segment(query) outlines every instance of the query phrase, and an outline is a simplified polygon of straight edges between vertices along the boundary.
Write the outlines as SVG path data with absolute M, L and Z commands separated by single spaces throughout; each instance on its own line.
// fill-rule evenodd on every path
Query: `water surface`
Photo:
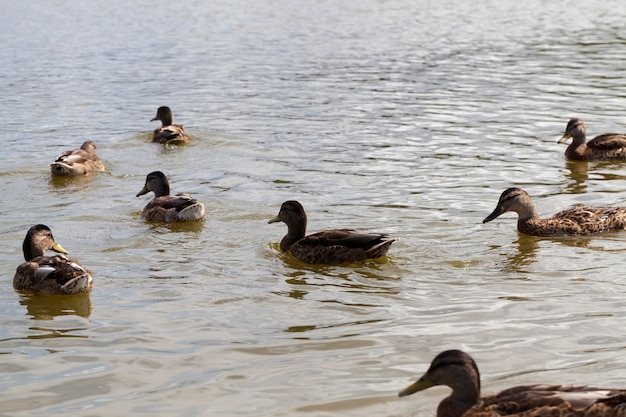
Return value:
M 517 234 L 511 213 L 483 226 L 503 189 L 520 185 L 532 195 L 541 214 L 547 215 L 574 204 L 625 205 L 626 163 L 567 163 L 557 141 L 570 116 L 585 119 L 590 134 L 625 132 L 626 40 L 623 28 L 626 5 L 618 1 L 546 2 L 366 1 L 107 2 L 102 4 L 34 1 L 2 4 L 0 102 L 4 112 L 1 159 L 1 261 L 0 415 L 271 416 L 431 415 L 447 389 L 434 389 L 400 401 L 395 393 L 423 372 L 437 352 L 456 347 L 472 353 L 481 368 L 485 393 L 525 382 L 557 382 L 623 387 L 625 374 L 624 233 L 593 237 L 540 239 Z M 341 226 L 381 231 L 398 238 L 385 259 L 349 266 L 306 266 L 280 254 L 277 245 L 287 227 L 267 223 L 287 198 L 301 200 L 309 215 L 309 231 Z M 14 270 L 22 260 L 21 243 L 28 228 L 37 222 L 51 226 L 58 241 L 95 274 L 91 295 L 60 297 L 17 293 L 10 287 Z M 138 216 L 149 197 L 136 198 L 148 171 L 164 170 L 175 192 L 188 191 L 206 204 L 208 218 L 201 224 L 167 226 L 142 222 Z M 84 178 L 52 179 L 47 166 L 61 151 L 78 147 L 86 139 L 94 140 L 109 171 Z M 151 120 L 159 105 L 168 105 L 193 138 L 189 146 L 168 149 L 150 142 Z

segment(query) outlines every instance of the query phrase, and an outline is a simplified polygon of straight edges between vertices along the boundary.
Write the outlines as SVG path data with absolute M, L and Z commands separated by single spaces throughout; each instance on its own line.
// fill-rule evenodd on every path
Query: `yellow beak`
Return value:
M 399 397 L 407 396 L 426 389 L 431 387 L 435 385 L 429 378 L 428 374 L 424 374 L 419 380 L 403 389 L 398 394 Z

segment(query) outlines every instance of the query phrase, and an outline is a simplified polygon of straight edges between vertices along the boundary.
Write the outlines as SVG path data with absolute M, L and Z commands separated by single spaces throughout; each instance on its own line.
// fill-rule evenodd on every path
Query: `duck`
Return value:
M 294 200 L 290 200 L 283 203 L 277 216 L 269 220 L 268 223 L 284 222 L 288 226 L 288 231 L 279 244 L 282 252 L 291 254 L 295 258 L 305 263 L 312 264 L 343 264 L 377 258 L 384 256 L 393 242 L 398 239 L 389 239 L 386 234 L 378 233 L 365 233 L 350 229 L 326 230 L 306 236 L 307 217 L 302 204 Z
M 160 171 L 154 171 L 147 175 L 144 187 L 135 195 L 138 197 L 153 191 L 155 196 L 142 210 L 142 218 L 148 221 L 162 222 L 169 223 L 174 222 L 197 221 L 204 219 L 205 215 L 205 206 L 187 193 L 181 193 L 174 195 L 170 195 L 170 187 L 167 177 Z
M 85 175 L 92 172 L 105 171 L 105 167 L 103 163 L 96 154 L 96 145 L 93 141 L 89 140 L 83 143 L 80 148 L 72 151 L 66 151 L 60 154 L 50 165 L 52 175 L 72 176 Z
M 155 142 L 172 145 L 179 145 L 189 143 L 189 138 L 186 133 L 183 125 L 173 123 L 174 119 L 172 110 L 166 106 L 162 106 L 157 109 L 156 116 L 150 120 L 154 121 L 158 120 L 162 122 L 162 126 L 154 130 L 153 138 L 153 142 Z
M 498 417 L 502 416 L 533 417 L 557 416 L 580 417 L 626 417 L 626 389 L 605 389 L 586 386 L 538 384 L 513 387 L 492 395 L 480 397 L 480 375 L 477 365 L 470 355 L 460 350 L 448 350 L 436 355 L 429 368 L 421 378 L 398 393 L 399 397 L 404 397 L 437 385 L 446 385 L 452 389 L 452 393 L 438 404 L 437 417 Z
M 552 236 L 565 234 L 578 235 L 584 235 L 621 230 L 626 227 L 626 207 L 608 207 L 576 206 L 559 212 L 548 218 L 543 219 L 539 217 L 532 199 L 527 192 L 519 188 L 513 187 L 505 190 L 501 195 L 497 205 L 493 212 L 483 219 L 483 223 L 489 222 L 506 212 L 512 211 L 518 214 L 517 228 L 519 232 L 530 235 L 539 236 Z
M 626 160 L 626 134 L 608 133 L 597 136 L 588 142 L 586 142 L 586 128 L 582 120 L 575 118 L 569 120 L 563 135 L 558 141 L 558 143 L 565 143 L 572 137 L 572 142 L 565 151 L 566 158 L 572 160 Z
M 68 252 L 61 245 L 57 243 L 49 226 L 38 224 L 29 229 L 23 242 L 23 252 L 25 261 L 18 266 L 13 281 L 13 287 L 17 290 L 26 290 L 54 294 L 76 294 L 90 292 L 92 285 L 92 274 L 76 260 L 67 256 Z M 45 252 L 49 250 L 59 253 L 59 255 L 45 256 Z

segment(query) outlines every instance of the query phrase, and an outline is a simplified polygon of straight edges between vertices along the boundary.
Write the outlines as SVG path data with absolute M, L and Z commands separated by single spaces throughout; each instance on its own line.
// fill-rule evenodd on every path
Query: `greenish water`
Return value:
M 1 268 L 4 285 L 0 285 L 0 416 L 68 415 L 79 416 L 289 416 L 432 415 L 446 388 L 399 400 L 395 393 L 423 372 L 437 352 L 454 347 L 470 351 L 481 368 L 485 393 L 527 382 L 577 383 L 623 388 L 626 306 L 624 302 L 626 233 L 614 233 L 595 237 L 540 239 L 516 234 L 513 214 L 483 225 L 505 187 L 520 186 L 532 195 L 543 216 L 575 204 L 625 205 L 626 163 L 567 163 L 557 142 L 570 116 L 583 118 L 591 135 L 625 131 L 626 55 L 623 2 L 499 2 L 411 1 L 157 2 L 80 3 L 62 1 L 3 3 L 0 82 L 4 124 L 0 157 Z M 285 199 L 298 199 L 308 212 L 310 232 L 338 226 L 385 232 L 398 239 L 386 259 L 350 266 L 306 266 L 280 254 L 277 246 L 287 227 L 267 224 Z M 28 228 L 37 222 L 50 226 L 59 242 L 94 273 L 94 288 L 89 296 L 55 297 L 15 293 L 10 281 L 22 258 L 21 243 Z M 143 223 L 138 216 L 149 197 L 135 197 L 150 170 L 165 171 L 174 192 L 189 192 L 205 204 L 208 218 L 201 224 L 169 226 Z M 48 165 L 61 151 L 78 147 L 86 139 L 95 141 L 108 172 L 83 178 L 51 179 Z M 193 138 L 189 146 L 169 149 L 150 143 L 151 119 L 159 105 L 168 105 Z

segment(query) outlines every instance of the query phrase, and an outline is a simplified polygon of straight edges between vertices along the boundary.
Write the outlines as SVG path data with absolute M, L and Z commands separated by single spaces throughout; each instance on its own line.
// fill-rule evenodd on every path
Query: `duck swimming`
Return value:
M 149 221 L 159 221 L 168 223 L 175 222 L 196 221 L 204 219 L 205 215 L 205 210 L 204 205 L 188 194 L 184 193 L 180 193 L 176 195 L 170 195 L 170 188 L 169 183 L 165 175 L 160 171 L 155 171 L 147 174 L 145 185 L 136 195 L 138 197 L 152 191 L 156 195 L 144 208 L 142 212 L 142 218 Z
M 289 253 L 295 258 L 303 262 L 311 264 L 341 264 L 381 257 L 386 254 L 390 246 L 397 239 L 388 239 L 386 234 L 374 233 L 365 233 L 349 229 L 343 229 L 327 230 L 306 236 L 307 217 L 302 205 L 298 201 L 292 200 L 283 203 L 277 216 L 267 223 L 284 222 L 289 230 L 280 243 L 281 251 Z
M 91 272 L 82 266 L 74 259 L 65 256 L 68 252 L 55 241 L 50 228 L 42 224 L 38 224 L 29 229 L 23 242 L 23 252 L 25 261 L 18 266 L 13 281 L 13 285 L 16 290 L 29 290 L 54 294 L 75 294 L 87 292 L 91 289 L 92 279 Z M 62 255 L 45 256 L 46 250 L 52 250 Z
M 89 140 L 84 142 L 80 148 L 72 151 L 66 151 L 59 155 L 54 162 L 50 164 L 51 172 L 54 175 L 74 176 L 87 174 L 91 172 L 105 171 L 105 167 L 96 154 L 96 146 L 93 141 Z
M 576 206 L 559 212 L 549 218 L 543 219 L 539 217 L 534 204 L 527 192 L 519 188 L 509 188 L 502 193 L 495 210 L 484 219 L 483 223 L 491 221 L 506 212 L 511 211 L 516 212 L 519 216 L 517 226 L 518 232 L 536 236 L 550 236 L 566 234 L 582 235 L 621 230 L 626 227 L 626 207 L 608 207 Z
M 165 106 L 162 106 L 157 109 L 157 113 L 155 117 L 150 120 L 154 121 L 158 120 L 162 122 L 162 126 L 156 129 L 155 130 L 153 136 L 153 142 L 155 142 L 173 145 L 179 145 L 189 143 L 189 138 L 185 132 L 183 125 L 173 123 L 174 118 L 173 113 L 169 107 Z
M 586 128 L 582 120 L 573 117 L 568 123 L 563 135 L 558 141 L 558 143 L 565 143 L 572 137 L 572 142 L 567 148 L 565 152 L 566 158 L 573 160 L 626 160 L 626 135 L 622 134 L 611 133 L 599 135 L 586 143 Z
M 513 387 L 492 395 L 480 397 L 480 373 L 474 360 L 465 352 L 458 350 L 448 350 L 437 355 L 426 372 L 418 381 L 399 392 L 401 398 L 437 385 L 446 385 L 452 389 L 452 393 L 438 404 L 437 417 L 499 417 L 504 416 L 521 417 L 626 417 L 626 389 L 607 389 L 584 386 L 560 385 L 530 385 Z

